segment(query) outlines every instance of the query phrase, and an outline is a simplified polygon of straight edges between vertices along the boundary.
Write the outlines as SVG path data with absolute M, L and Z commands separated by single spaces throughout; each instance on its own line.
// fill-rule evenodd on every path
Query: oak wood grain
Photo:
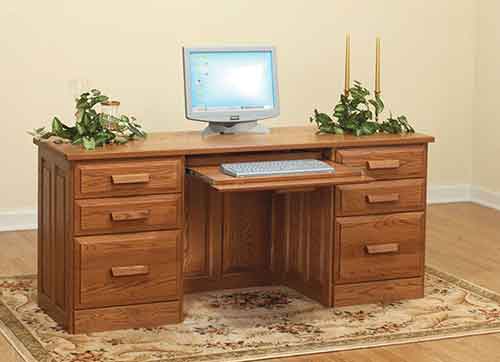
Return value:
M 201 155 L 191 155 L 186 160 L 186 167 L 213 166 L 217 166 L 223 163 L 244 162 L 263 161 L 286 160 L 309 159 L 324 159 L 324 150 L 281 150 L 281 151 L 248 152 L 242 153 L 228 153 L 208 155 L 207 154 Z
M 335 168 L 335 173 L 301 173 L 281 175 L 258 176 L 244 177 L 236 177 L 225 174 L 220 169 L 219 165 L 215 166 L 209 166 L 189 167 L 189 171 L 195 176 L 197 176 L 203 179 L 213 186 L 244 184 L 261 183 L 279 181 L 297 181 L 315 179 L 337 179 L 345 177 L 362 176 L 361 170 L 353 169 L 344 165 L 330 161 L 322 160 L 326 163 Z
M 400 244 L 398 243 L 388 243 L 386 244 L 375 244 L 367 245 L 365 246 L 366 252 L 367 254 L 372 255 L 379 254 L 383 254 L 398 253 L 400 250 Z
M 333 248 L 334 192 L 333 187 L 324 187 L 313 192 L 293 193 L 285 196 L 285 204 L 280 208 L 274 210 L 278 212 L 284 212 L 285 216 L 275 215 L 274 220 L 283 220 L 274 227 L 274 237 L 279 239 L 274 240 L 273 244 L 277 251 L 277 256 L 283 258 L 284 266 L 277 269 L 284 269 L 283 279 L 285 284 L 318 301 L 325 306 L 331 306 L 332 300 L 332 292 Z M 275 265 L 279 264 L 275 256 Z M 280 226 L 285 230 L 279 230 Z
M 73 195 L 73 180 L 70 163 L 65 160 L 58 154 L 48 150 L 39 150 L 38 206 L 38 297 L 39 305 L 51 315 L 58 323 L 66 328 L 71 329 L 73 324 L 72 313 L 73 304 L 72 293 L 74 286 L 72 278 L 73 274 L 73 261 L 72 257 L 73 247 L 71 240 L 73 217 L 72 199 Z
M 94 309 L 75 310 L 75 333 L 85 333 L 134 328 L 150 328 L 182 321 L 182 316 L 179 312 L 181 308 L 179 300 L 178 301 L 164 302 L 113 307 Z
M 130 266 L 111 267 L 111 275 L 114 277 L 135 276 L 138 275 L 144 275 L 149 274 L 150 270 L 148 265 L 133 265 L 131 266 Z
M 126 184 L 149 183 L 152 176 L 148 173 L 140 173 L 136 174 L 131 174 L 115 175 L 111 175 L 111 179 L 113 184 L 115 185 Z
M 366 200 L 369 204 L 384 203 L 389 203 L 398 202 L 400 199 L 400 194 L 398 193 L 387 193 L 389 194 L 376 195 L 370 194 L 366 195 Z
M 351 148 L 347 149 L 341 149 L 336 152 L 336 161 L 345 165 L 362 169 L 366 175 L 379 180 L 410 178 L 422 178 L 426 177 L 426 145 L 407 145 L 409 146 L 379 147 Z
M 355 284 L 346 284 L 334 286 L 334 300 L 333 304 L 337 307 L 346 306 L 357 304 L 366 304 L 380 302 L 387 303 L 398 300 L 422 298 L 424 292 L 423 285 L 423 281 L 421 277 L 413 278 L 370 282 Z
M 181 298 L 180 283 L 182 276 L 179 272 L 178 250 L 181 246 L 181 235 L 179 231 L 161 231 L 140 233 L 80 237 L 75 239 L 77 246 L 75 257 L 78 261 L 79 268 L 77 272 L 79 291 L 78 290 L 76 309 L 92 308 L 172 300 Z
M 411 211 L 424 210 L 426 197 L 425 186 L 425 179 L 409 179 L 403 180 L 379 181 L 356 185 L 341 185 L 336 188 L 336 212 L 338 216 L 351 216 L 390 213 L 405 211 Z
M 257 192 L 255 193 L 232 193 L 224 194 L 224 211 L 222 254 L 222 278 L 236 274 L 244 278 L 261 278 L 265 280 L 269 279 L 269 264 L 271 208 L 271 192 Z
M 50 153 L 50 160 L 40 168 L 41 187 L 40 204 L 49 211 L 41 213 L 41 263 L 44 269 L 41 284 L 46 294 L 40 293 L 40 306 L 73 333 L 76 329 L 73 320 L 83 308 L 105 310 L 145 303 L 153 304 L 175 299 L 178 316 L 182 313 L 183 291 L 207 290 L 269 284 L 281 281 L 328 306 L 334 301 L 333 292 L 340 282 L 358 283 L 356 279 L 346 281 L 335 277 L 342 250 L 342 238 L 333 238 L 335 225 L 334 186 L 370 182 L 377 178 L 384 179 L 415 178 L 419 171 L 423 176 L 425 196 L 426 146 L 434 138 L 422 135 L 377 135 L 361 138 L 316 134 L 312 128 L 284 128 L 267 135 L 241 135 L 201 138 L 200 134 L 176 133 L 118 146 L 114 145 L 90 152 L 67 145 L 40 143 L 40 154 Z M 324 159 L 341 158 L 334 175 L 296 175 L 247 180 L 229 179 L 218 170 L 218 164 L 226 158 L 236 160 L 301 158 L 306 157 Z M 166 258 L 168 243 L 154 246 L 145 241 L 128 239 L 136 235 L 174 229 L 182 235 Z M 373 191 L 362 199 L 369 205 L 387 205 L 400 202 L 403 197 Z M 185 192 L 184 163 L 200 172 L 190 171 L 212 185 L 187 180 L 186 185 L 194 195 Z M 162 287 L 155 284 L 164 282 L 173 285 L 167 289 L 176 291 L 167 297 Z M 379 240 L 375 244 L 397 243 L 404 246 L 404 241 Z M 63 268 L 51 264 L 54 260 L 63 262 L 65 274 L 57 274 Z M 120 316 L 111 313 L 108 322 L 120 321 Z M 169 267 L 163 265 L 154 257 L 162 255 Z M 389 254 L 376 254 L 369 257 L 383 258 Z M 285 217 L 272 214 L 281 210 Z M 162 271 L 176 278 L 160 275 Z M 184 268 L 187 277 L 180 277 Z M 184 199 L 189 206 L 184 211 Z M 184 250 L 182 238 L 187 238 Z M 184 215 L 189 222 L 185 228 Z
M 40 147 L 52 149 L 69 160 L 96 160 L 143 157 L 163 157 L 168 156 L 250 152 L 286 150 L 303 150 L 325 148 L 361 147 L 391 145 L 420 144 L 434 141 L 433 137 L 417 133 L 397 135 L 387 134 L 376 134 L 369 137 L 358 137 L 351 135 L 318 134 L 315 127 L 305 126 L 307 127 L 281 127 L 271 128 L 270 134 L 215 135 L 208 137 L 202 137 L 199 131 L 156 133 L 150 133 L 146 139 L 132 141 L 123 145 L 110 145 L 90 151 L 86 150 L 79 146 L 68 144 L 56 144 L 52 142 L 43 142 L 35 141 Z
M 182 158 L 166 158 L 164 159 L 149 159 L 139 160 L 133 159 L 116 161 L 84 162 L 80 162 L 76 164 L 74 172 L 75 184 L 75 198 L 98 198 L 114 196 L 142 195 L 164 193 L 176 193 L 182 191 L 184 168 Z
M 386 159 L 388 160 L 378 160 L 380 161 L 373 160 L 369 160 L 366 162 L 368 171 L 369 170 L 379 170 L 398 169 L 400 166 L 400 161 L 398 160 L 392 160 Z
M 182 198 L 180 194 L 166 194 L 165 195 L 133 196 L 125 198 L 85 199 L 75 201 L 75 235 L 88 235 L 102 233 L 115 233 L 131 231 L 141 231 L 167 229 L 174 229 L 182 226 L 183 220 Z
M 340 247 L 337 266 L 337 283 L 350 283 L 414 277 L 423 275 L 424 247 L 425 236 L 424 231 L 425 220 L 422 212 L 412 213 L 393 214 L 381 216 L 366 216 L 343 218 L 336 218 L 336 237 Z M 390 246 L 392 252 L 379 252 L 384 251 Z

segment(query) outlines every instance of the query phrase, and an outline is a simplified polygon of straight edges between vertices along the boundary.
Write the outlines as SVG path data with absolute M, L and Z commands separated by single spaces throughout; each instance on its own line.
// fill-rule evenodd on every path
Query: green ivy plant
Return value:
M 92 89 L 91 91 L 82 93 L 76 100 L 75 126 L 69 126 L 63 123 L 55 116 L 52 121 L 52 126 L 50 131 L 43 127 L 35 129 L 28 133 L 38 140 L 46 140 L 53 136 L 57 137 L 54 142 L 59 143 L 68 142 L 77 145 L 82 145 L 86 150 L 91 150 L 104 145 L 114 143 L 122 144 L 136 138 L 144 138 L 146 134 L 135 118 L 124 115 L 117 117 L 104 113 L 99 113 L 94 109 L 97 105 L 109 100 L 109 97 L 103 94 L 98 89 Z
M 310 121 L 316 123 L 320 133 L 347 134 L 353 134 L 357 136 L 370 135 L 379 132 L 398 134 L 401 133 L 411 133 L 415 132 L 404 114 L 395 118 L 391 114 L 389 118 L 382 122 L 378 122 L 378 117 L 384 110 L 384 104 L 378 93 L 372 98 L 369 90 L 364 87 L 360 82 L 356 81 L 347 94 L 341 94 L 339 102 L 334 108 L 332 116 L 314 109 L 314 115 L 310 117 Z

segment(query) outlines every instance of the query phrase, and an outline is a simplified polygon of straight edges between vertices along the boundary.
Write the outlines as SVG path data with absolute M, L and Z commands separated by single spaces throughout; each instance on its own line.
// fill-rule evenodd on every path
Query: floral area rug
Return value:
M 185 297 L 185 321 L 181 324 L 149 329 L 137 329 L 82 335 L 70 335 L 61 330 L 36 304 L 36 278 L 30 277 L 0 278 L 0 331 L 27 361 L 49 362 L 134 362 L 245 361 L 396 344 L 496 332 L 500 331 L 500 295 L 428 267 L 425 279 L 425 298 L 386 304 L 377 304 L 328 309 L 292 290 L 284 287 L 263 287 L 192 294 Z

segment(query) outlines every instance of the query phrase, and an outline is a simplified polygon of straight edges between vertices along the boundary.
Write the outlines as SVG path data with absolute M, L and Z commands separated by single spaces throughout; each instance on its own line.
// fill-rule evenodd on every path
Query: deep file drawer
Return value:
M 158 195 L 118 198 L 92 199 L 75 201 L 75 235 L 85 235 L 107 233 L 113 233 L 135 231 L 143 231 L 179 228 L 182 224 L 182 198 L 181 194 L 166 194 L 164 195 Z
M 425 192 L 425 179 L 410 179 L 406 180 L 381 181 L 355 185 L 341 185 L 336 187 L 336 216 L 349 216 L 388 213 L 407 211 L 419 211 L 424 209 L 426 197 Z
M 336 218 L 336 240 L 340 254 L 337 273 L 337 279 L 339 283 L 349 283 L 404 278 L 420 276 L 423 272 L 424 262 L 424 242 L 425 218 L 423 212 L 396 214 L 377 216 L 369 216 Z
M 155 232 L 79 237 L 75 239 L 76 259 L 76 277 L 78 289 L 78 308 L 91 308 L 134 304 L 173 300 L 178 299 L 180 295 L 179 285 L 181 276 L 180 231 L 162 231 Z

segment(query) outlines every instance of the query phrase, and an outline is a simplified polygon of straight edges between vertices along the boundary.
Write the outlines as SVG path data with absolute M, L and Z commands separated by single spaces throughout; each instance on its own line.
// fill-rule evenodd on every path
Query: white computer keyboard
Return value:
M 255 162 L 227 163 L 221 164 L 220 168 L 222 172 L 228 175 L 236 177 L 267 176 L 272 175 L 298 174 L 305 173 L 334 173 L 335 169 L 326 163 L 315 159 L 304 159 L 302 160 L 263 161 Z

